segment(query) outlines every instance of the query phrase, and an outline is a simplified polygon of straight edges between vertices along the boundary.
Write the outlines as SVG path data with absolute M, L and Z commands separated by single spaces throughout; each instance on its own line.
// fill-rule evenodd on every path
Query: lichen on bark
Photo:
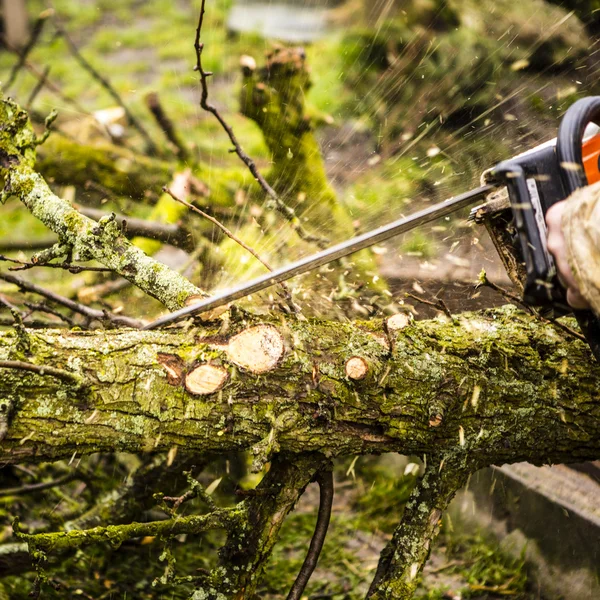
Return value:
M 60 242 L 71 248 L 74 256 L 80 260 L 95 259 L 119 275 L 125 278 L 172 310 L 182 307 L 189 296 L 195 296 L 204 293 L 188 280 L 165 265 L 147 256 L 124 236 L 114 219 L 106 218 L 97 223 L 81 214 L 67 202 L 53 194 L 43 178 L 33 168 L 36 139 L 25 112 L 12 101 L 0 99 L 0 121 L 4 128 L 4 133 L 0 138 L 0 153 L 6 157 L 1 166 L 1 172 L 5 181 L 3 196 L 16 195 L 33 215 L 59 236 Z

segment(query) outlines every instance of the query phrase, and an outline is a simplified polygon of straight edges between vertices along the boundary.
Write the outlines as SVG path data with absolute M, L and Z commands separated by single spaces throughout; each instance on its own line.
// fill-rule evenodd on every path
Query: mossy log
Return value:
M 275 429 L 281 449 L 287 452 L 324 451 L 330 456 L 392 451 L 414 454 L 457 449 L 460 427 L 464 434 L 463 452 L 486 464 L 526 459 L 538 463 L 588 459 L 600 455 L 600 372 L 583 343 L 552 327 L 509 307 L 445 320 L 413 322 L 389 336 L 383 322 L 348 324 L 294 320 L 252 326 L 232 325 L 231 335 L 223 339 L 210 330 L 96 331 L 31 330 L 28 334 L 31 356 L 23 356 L 15 331 L 0 333 L 0 361 L 21 360 L 38 366 L 32 371 L 3 367 L 0 382 L 5 411 L 12 406 L 12 419 L 0 449 L 0 460 L 6 463 L 33 460 L 54 460 L 94 452 L 119 450 L 168 449 L 178 444 L 207 453 L 251 448 Z M 186 380 L 204 363 L 227 374 L 227 381 L 217 380 L 212 394 L 207 388 L 200 394 L 187 390 Z M 348 378 L 346 364 L 358 356 L 369 366 L 363 379 Z M 437 428 L 430 425 L 431 414 L 444 415 Z
M 155 202 L 160 195 L 163 186 L 169 183 L 174 173 L 184 167 L 181 163 L 164 161 L 135 153 L 129 150 L 106 141 L 85 144 L 72 140 L 57 133 L 50 136 L 43 146 L 39 147 L 36 168 L 48 181 L 61 185 L 74 185 L 83 189 L 94 183 L 117 196 L 128 197 L 148 202 Z M 242 169 L 222 169 L 195 164 L 193 167 L 194 175 L 200 180 L 208 183 L 210 190 L 205 203 L 217 207 L 234 207 L 234 197 L 236 191 L 250 182 L 252 178 Z
M 422 486 L 417 486 L 401 527 L 382 556 L 372 598 L 410 598 L 443 510 L 468 473 L 485 466 L 526 460 L 536 464 L 587 460 L 600 457 L 600 372 L 584 343 L 548 323 L 542 323 L 510 306 L 501 309 L 447 319 L 403 323 L 378 321 L 347 324 L 287 319 L 268 322 L 231 322 L 227 332 L 210 329 L 167 330 L 144 332 L 132 330 L 87 332 L 56 330 L 27 330 L 29 354 L 25 355 L 19 334 L 13 331 L 0 334 L 1 461 L 6 464 L 54 460 L 103 451 L 161 451 L 177 446 L 206 455 L 251 448 L 258 468 L 276 455 L 331 457 L 391 451 L 426 456 L 431 469 Z M 199 383 L 202 394 L 190 388 L 189 376 L 208 365 L 212 375 Z M 367 371 L 360 379 L 348 375 L 348 364 L 359 364 Z M 233 594 L 230 579 L 224 597 L 252 597 Z

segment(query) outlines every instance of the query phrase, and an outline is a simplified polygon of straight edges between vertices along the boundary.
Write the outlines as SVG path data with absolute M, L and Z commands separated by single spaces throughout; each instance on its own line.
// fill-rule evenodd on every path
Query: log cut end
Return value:
M 349 379 L 356 380 L 361 380 L 365 378 L 368 372 L 368 363 L 364 358 L 356 356 L 352 356 L 346 363 L 345 368 L 346 375 Z
M 226 352 L 230 361 L 244 369 L 257 374 L 268 372 L 276 368 L 283 356 L 285 348 L 283 337 L 275 327 L 268 325 L 260 325 L 244 330 L 229 341 Z
M 185 386 L 188 391 L 195 395 L 206 395 L 214 393 L 221 389 L 229 378 L 228 372 L 223 367 L 207 364 L 201 364 L 187 374 L 185 380 Z

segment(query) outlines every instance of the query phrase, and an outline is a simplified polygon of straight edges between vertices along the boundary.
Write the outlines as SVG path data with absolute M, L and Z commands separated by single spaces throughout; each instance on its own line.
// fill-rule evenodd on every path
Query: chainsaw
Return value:
M 488 200 L 471 211 L 471 218 L 485 225 L 512 281 L 521 290 L 524 304 L 540 308 L 541 313 L 552 317 L 574 314 L 596 358 L 600 361 L 600 320 L 589 310 L 571 310 L 566 300 L 566 291 L 558 278 L 553 258 L 547 249 L 545 214 L 552 205 L 567 198 L 575 190 L 600 180 L 600 127 L 600 95 L 577 100 L 565 113 L 561 120 L 556 138 L 503 162 L 484 172 L 481 186 L 456 196 L 326 249 L 164 316 L 147 325 L 143 329 L 152 329 L 170 324 L 188 316 L 209 311 L 305 273 L 466 207 Z

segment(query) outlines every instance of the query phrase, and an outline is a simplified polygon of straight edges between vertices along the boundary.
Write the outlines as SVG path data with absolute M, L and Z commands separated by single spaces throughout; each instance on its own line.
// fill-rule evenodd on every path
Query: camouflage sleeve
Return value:
M 568 200 L 562 216 L 562 227 L 565 239 L 568 261 L 581 293 L 590 304 L 596 314 L 600 314 L 600 182 L 573 192 Z

